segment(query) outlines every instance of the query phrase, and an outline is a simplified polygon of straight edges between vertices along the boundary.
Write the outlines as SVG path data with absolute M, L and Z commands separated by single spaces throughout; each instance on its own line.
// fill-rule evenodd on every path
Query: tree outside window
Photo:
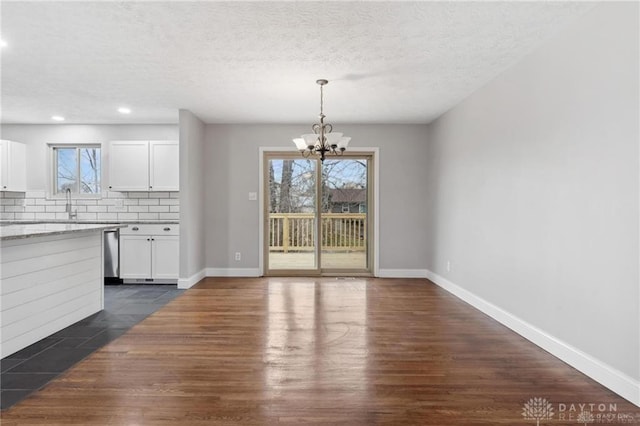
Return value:
M 73 194 L 82 195 L 99 195 L 101 192 L 101 150 L 99 146 L 86 145 L 84 146 L 59 146 L 53 147 L 54 157 L 54 194 L 64 194 L 69 188 Z

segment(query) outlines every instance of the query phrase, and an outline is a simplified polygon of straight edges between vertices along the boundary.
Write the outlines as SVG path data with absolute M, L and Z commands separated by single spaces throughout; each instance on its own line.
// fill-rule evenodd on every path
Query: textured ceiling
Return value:
M 594 3 L 570 2 L 130 2 L 1 2 L 1 36 L 10 45 L 1 51 L 1 102 L 3 123 L 50 123 L 51 114 L 64 115 L 69 123 L 177 123 L 178 108 L 189 109 L 208 123 L 307 123 L 315 120 L 319 107 L 318 77 L 331 80 L 325 91 L 325 113 L 329 122 L 424 123 L 430 121 L 472 93 L 592 7 Z M 125 117 L 115 111 L 121 105 L 131 106 L 133 113 Z

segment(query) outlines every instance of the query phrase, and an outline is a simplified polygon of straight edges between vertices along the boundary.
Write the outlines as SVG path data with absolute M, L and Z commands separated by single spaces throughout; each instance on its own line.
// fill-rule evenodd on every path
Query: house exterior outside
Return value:
M 332 213 L 367 213 L 367 190 L 364 188 L 332 188 L 327 191 L 329 191 L 328 201 L 329 207 L 329 211 Z

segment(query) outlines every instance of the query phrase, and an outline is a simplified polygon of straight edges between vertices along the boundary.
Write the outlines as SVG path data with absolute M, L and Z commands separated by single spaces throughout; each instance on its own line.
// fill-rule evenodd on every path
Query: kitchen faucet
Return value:
M 78 218 L 77 217 L 77 210 L 75 211 L 72 210 L 71 199 L 71 189 L 67 187 L 66 192 L 66 211 L 68 214 L 68 218 L 69 220 Z

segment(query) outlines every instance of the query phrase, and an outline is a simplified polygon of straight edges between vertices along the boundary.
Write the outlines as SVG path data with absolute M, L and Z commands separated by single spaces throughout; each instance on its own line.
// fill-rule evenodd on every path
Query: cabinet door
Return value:
M 0 141 L 0 190 L 7 191 L 17 191 L 22 192 L 26 191 L 26 145 L 22 143 L 4 140 Z
M 10 142 L 8 152 L 8 190 L 15 191 L 19 191 L 23 192 L 26 191 L 26 145 L 18 142 Z
M 179 146 L 177 142 L 173 141 L 150 141 L 149 144 L 149 176 L 150 182 L 149 186 L 151 191 L 179 191 Z
M 0 190 L 7 190 L 8 175 L 7 177 L 8 167 L 8 141 L 4 140 L 0 140 Z
M 151 270 L 151 237 L 147 235 L 125 235 L 120 237 L 120 278 L 127 279 L 146 279 L 152 277 Z
M 153 279 L 177 279 L 179 274 L 179 236 L 152 236 L 152 263 Z
M 112 141 L 109 145 L 109 189 L 115 191 L 149 191 L 149 166 L 148 141 Z

